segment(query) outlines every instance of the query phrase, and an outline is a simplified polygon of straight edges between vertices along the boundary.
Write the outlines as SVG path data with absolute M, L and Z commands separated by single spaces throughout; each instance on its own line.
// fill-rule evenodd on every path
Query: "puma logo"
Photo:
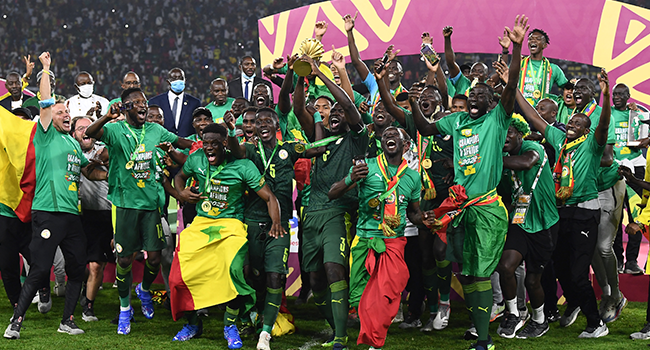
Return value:
M 337 303 L 342 304 L 343 299 L 332 299 L 331 302 L 333 303 Z
M 477 307 L 480 311 L 484 311 L 484 312 L 488 313 L 488 308 L 490 307 L 487 307 L 483 308 L 479 306 Z
M 202 175 L 205 175 L 205 171 L 203 169 L 199 168 L 198 167 L 198 171 L 201 172 Z
M 581 231 L 581 234 L 588 238 L 589 236 L 588 237 L 589 232 L 589 231 L 584 232 L 586 231 Z
M 120 282 L 125 282 L 125 279 L 124 278 L 120 278 L 117 276 L 116 275 L 116 280 Z
M 270 302 L 268 302 L 268 305 L 272 306 L 279 309 L 281 307 L 278 305 L 274 304 Z

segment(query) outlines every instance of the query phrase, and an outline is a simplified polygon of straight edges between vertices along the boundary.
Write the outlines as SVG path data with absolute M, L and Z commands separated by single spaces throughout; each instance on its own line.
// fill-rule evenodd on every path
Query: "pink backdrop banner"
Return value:
M 568 60 L 603 67 L 610 73 L 610 81 L 618 83 L 624 82 L 630 87 L 632 98 L 650 106 L 650 10 L 614 1 L 599 0 L 581 1 L 552 0 L 536 1 L 521 1 L 497 0 L 488 1 L 468 0 L 431 1 L 427 0 L 334 0 L 297 8 L 260 19 L 258 23 L 261 61 L 262 65 L 270 64 L 274 58 L 298 52 L 300 41 L 313 36 L 314 22 L 325 21 L 330 25 L 322 43 L 326 51 L 322 60 L 330 60 L 332 45 L 347 57 L 349 53 L 343 19 L 343 15 L 359 13 L 355 28 L 355 37 L 362 59 L 380 58 L 388 45 L 392 44 L 404 54 L 419 54 L 421 32 L 429 31 L 434 39 L 434 48 L 439 52 L 444 52 L 442 28 L 448 25 L 455 27 L 452 39 L 454 50 L 458 52 L 499 53 L 501 49 L 496 38 L 502 35 L 505 26 L 512 28 L 515 16 L 519 14 L 527 14 L 531 28 L 541 28 L 550 35 L 550 44 L 545 51 L 546 57 Z M 528 55 L 528 49 L 524 47 L 523 53 Z

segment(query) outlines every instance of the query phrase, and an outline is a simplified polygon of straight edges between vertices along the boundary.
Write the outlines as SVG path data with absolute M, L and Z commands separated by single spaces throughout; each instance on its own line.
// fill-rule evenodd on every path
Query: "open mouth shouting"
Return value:
M 258 96 L 255 100 L 257 107 L 262 107 L 266 106 L 266 98 L 263 96 Z
M 476 102 L 470 102 L 468 106 L 471 115 L 476 115 L 479 113 L 479 109 Z
M 341 118 L 338 116 L 334 116 L 330 115 L 329 125 L 331 130 L 334 131 L 334 130 L 338 130 L 341 124 Z
M 387 150 L 389 153 L 393 153 L 397 151 L 397 144 L 396 140 L 392 139 L 390 139 L 386 141 L 386 146 Z
M 207 150 L 205 151 L 209 164 L 213 165 L 216 164 L 217 158 L 217 154 L 216 150 L 212 149 L 213 150 Z
M 577 91 L 576 90 L 573 94 L 573 97 L 576 103 L 576 105 L 581 105 L 583 101 L 583 96 L 581 92 Z

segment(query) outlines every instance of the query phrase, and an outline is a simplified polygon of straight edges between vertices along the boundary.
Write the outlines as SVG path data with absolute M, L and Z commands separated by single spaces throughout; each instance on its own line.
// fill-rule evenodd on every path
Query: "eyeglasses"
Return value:
M 89 127 L 87 126 L 77 126 L 75 129 L 75 131 L 80 132 L 84 131 Z
M 123 84 L 127 86 L 139 86 L 140 84 L 140 82 L 138 81 L 125 81 Z

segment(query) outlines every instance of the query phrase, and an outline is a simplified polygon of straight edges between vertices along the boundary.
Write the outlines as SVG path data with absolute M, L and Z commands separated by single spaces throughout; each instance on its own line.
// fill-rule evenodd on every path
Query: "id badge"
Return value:
M 531 201 L 531 195 L 523 194 L 518 196 L 517 202 L 515 208 L 515 212 L 512 220 L 512 224 L 524 224 L 525 220 Z

